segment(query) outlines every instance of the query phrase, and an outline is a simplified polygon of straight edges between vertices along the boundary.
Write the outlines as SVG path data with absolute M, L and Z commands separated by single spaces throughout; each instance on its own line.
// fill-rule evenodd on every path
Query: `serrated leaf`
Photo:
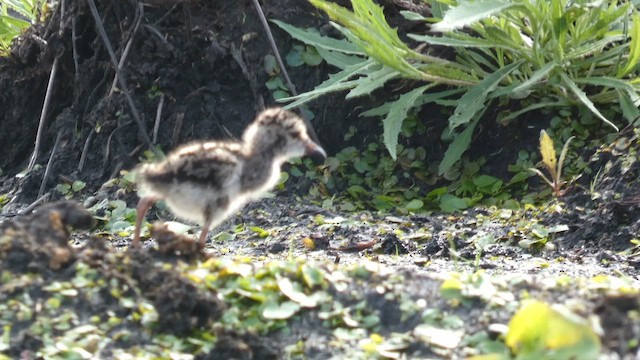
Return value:
M 453 129 L 461 125 L 466 124 L 480 111 L 484 108 L 488 94 L 495 89 L 502 79 L 521 64 L 521 60 L 506 66 L 487 76 L 480 82 L 472 87 L 461 97 L 453 115 L 449 119 L 450 128 Z
M 375 60 L 369 59 L 348 67 L 337 73 L 330 75 L 329 78 L 315 88 L 315 89 L 305 93 L 290 97 L 279 99 L 280 102 L 285 102 L 294 101 L 283 107 L 289 109 L 294 108 L 305 103 L 321 96 L 332 92 L 350 89 L 357 86 L 359 80 L 355 80 L 347 81 L 352 77 L 368 72 L 369 68 L 376 65 Z
M 444 18 L 439 22 L 432 26 L 433 31 L 445 32 L 464 27 L 491 16 L 516 5 L 516 3 L 499 0 L 485 0 L 476 2 L 466 1 L 459 2 L 459 5 L 445 12 Z
M 371 93 L 375 90 L 383 86 L 388 81 L 400 75 L 398 72 L 393 69 L 383 66 L 382 68 L 376 71 L 367 74 L 366 78 L 361 79 L 358 83 L 345 97 L 345 99 L 353 98 L 364 95 L 367 95 Z
M 430 87 L 429 84 L 421 87 L 414 89 L 407 93 L 401 95 L 391 106 L 389 113 L 383 121 L 384 133 L 383 135 L 384 143 L 389 153 L 394 160 L 397 158 L 396 149 L 398 141 L 398 135 L 400 134 L 402 125 L 407 116 L 408 111 L 412 108 L 416 100 L 424 91 Z
M 356 54 L 361 55 L 364 53 L 357 49 L 355 45 L 345 40 L 338 40 L 333 38 L 322 36 L 315 31 L 310 29 L 301 29 L 277 20 L 270 20 L 292 36 L 292 37 L 309 45 L 311 45 L 317 48 L 319 47 L 328 50 L 335 51 L 347 54 Z

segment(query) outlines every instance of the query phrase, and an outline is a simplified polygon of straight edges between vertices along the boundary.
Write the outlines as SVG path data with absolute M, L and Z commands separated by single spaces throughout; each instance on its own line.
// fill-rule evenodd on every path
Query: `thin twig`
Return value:
M 38 155 L 43 132 L 45 125 L 45 120 L 47 116 L 50 101 L 52 96 L 51 95 L 55 78 L 57 72 L 58 64 L 58 57 L 56 56 L 53 63 L 47 88 L 44 100 L 44 102 L 40 118 L 36 136 L 34 150 L 27 168 L 28 172 L 32 170 L 37 160 Z
M 50 192 L 47 192 L 47 193 L 41 196 L 26 208 L 18 214 L 22 216 L 30 214 L 38 205 L 46 201 L 49 196 L 50 196 Z
M 72 18 L 72 47 L 74 66 L 74 83 L 78 83 L 77 82 L 79 78 L 79 55 L 77 50 L 76 37 L 76 18 L 74 15 Z
M 138 127 L 141 138 L 142 137 L 149 149 L 155 152 L 156 151 L 153 147 L 149 136 L 139 113 L 131 96 L 123 76 L 118 66 L 118 61 L 116 57 L 103 25 L 101 21 L 99 13 L 93 0 L 86 0 L 91 10 L 92 15 L 96 23 L 96 26 L 110 57 L 112 65 L 115 69 L 120 87 L 124 94 Z
M 272 33 L 266 18 L 258 0 L 252 0 L 258 14 L 258 16 L 264 29 L 279 66 L 284 77 L 290 92 L 294 97 L 298 95 L 295 87 L 290 78 L 276 44 Z M 319 140 L 313 126 L 305 116 L 301 116 L 305 123 L 310 136 L 315 142 L 319 143 Z M 303 109 L 298 106 L 299 111 Z
M 88 135 L 84 145 L 83 148 L 79 162 L 78 167 L 78 171 L 81 172 L 83 171 L 86 160 L 87 155 L 90 145 L 91 141 L 92 141 L 94 136 L 96 133 L 94 129 L 91 129 L 89 135 Z
M 143 26 L 148 29 L 151 33 L 155 34 L 164 44 L 168 44 L 168 42 L 160 32 L 154 27 L 150 25 L 146 24 Z
M 165 96 L 163 92 L 160 97 L 160 100 L 158 104 L 156 115 L 153 132 L 152 141 L 155 145 L 157 142 L 157 137 L 159 129 L 160 123 L 163 107 Z
M 142 3 L 138 3 L 138 8 L 135 15 L 134 26 L 132 32 L 131 30 L 131 35 L 126 45 L 122 55 L 118 64 L 118 71 L 117 71 L 112 84 L 109 96 L 111 96 L 115 90 L 118 79 L 118 74 L 121 72 L 129 52 L 133 42 L 133 40 L 141 22 L 144 13 L 144 9 Z
M 264 109 L 264 100 L 261 95 L 259 91 L 258 85 L 255 77 L 249 70 L 244 60 L 242 55 L 242 51 L 236 47 L 232 42 L 230 48 L 230 53 L 232 57 L 240 67 L 245 77 L 249 83 L 255 101 L 256 101 L 258 109 Z
M 176 118 L 171 142 L 174 148 L 177 144 L 179 140 L 185 114 L 184 112 L 180 112 L 176 114 Z
M 269 25 L 262 9 L 260 5 L 258 0 L 252 0 L 253 3 L 266 34 L 279 66 L 285 78 L 285 80 L 290 91 L 293 96 L 297 96 L 298 95 L 295 87 L 289 76 L 276 45 L 275 40 L 271 31 Z
M 127 126 L 131 124 L 134 121 L 129 121 L 115 128 L 108 137 L 102 164 L 105 169 L 107 168 L 107 165 L 109 161 L 110 153 L 110 148 L 113 136 L 118 130 Z
M 53 162 L 54 157 L 56 153 L 60 143 L 64 129 L 61 129 L 58 133 L 53 147 L 45 170 L 40 188 L 39 187 L 38 197 L 41 197 L 43 195 Z

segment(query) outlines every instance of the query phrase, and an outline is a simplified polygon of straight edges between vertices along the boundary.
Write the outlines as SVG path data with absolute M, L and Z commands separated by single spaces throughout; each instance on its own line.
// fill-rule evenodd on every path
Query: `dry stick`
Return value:
M 179 138 L 182 127 L 185 114 L 184 112 L 179 112 L 178 114 L 177 112 L 172 137 L 172 146 L 176 146 L 179 140 Z
M 94 18 L 99 33 L 104 43 L 111 60 L 112 65 L 115 69 L 119 84 L 127 100 L 128 104 L 138 126 L 139 132 L 149 149 L 156 152 L 151 143 L 151 140 L 148 135 L 144 124 L 129 92 L 126 84 L 118 66 L 118 62 L 101 20 L 94 1 L 92 0 L 86 0 L 91 10 L 92 15 Z
M 72 18 L 72 48 L 74 64 L 74 86 L 77 82 L 79 78 L 79 57 L 77 49 L 76 38 L 76 18 L 74 15 Z
M 26 208 L 19 213 L 19 215 L 23 215 L 21 216 L 27 215 L 33 211 L 38 205 L 46 201 L 46 199 L 50 196 L 50 192 L 47 192 L 47 193 L 43 195 L 37 199 L 31 204 Z
M 63 129 L 61 129 L 58 133 L 53 147 L 45 170 L 40 188 L 39 187 L 38 198 L 42 197 L 48 179 L 55 154 L 56 153 L 62 137 Z
M 156 115 L 153 132 L 152 142 L 156 145 L 160 123 L 163 107 L 165 96 L 163 92 L 160 97 L 160 100 L 157 109 Z
M 40 145 L 42 137 L 42 133 L 44 130 L 45 120 L 47 116 L 49 105 L 51 98 L 51 94 L 58 66 L 58 57 L 56 56 L 53 63 L 47 88 L 44 100 L 44 102 L 40 118 L 36 136 L 34 150 L 27 168 L 28 172 L 32 170 L 37 160 Z
M 252 0 L 269 41 L 271 47 L 275 55 L 278 64 L 285 78 L 285 80 L 290 91 L 293 96 L 297 96 L 298 95 L 295 87 L 289 76 L 283 61 L 278 50 L 275 40 L 271 31 L 269 25 L 260 5 L 258 0 Z M 315 131 L 311 123 L 306 117 L 302 116 L 302 120 L 303 119 L 307 127 L 309 134 L 313 140 L 317 143 L 319 143 L 319 140 Z M 297 108 L 301 111 L 301 106 Z
M 91 129 L 91 130 L 85 142 L 81 155 L 78 166 L 78 171 L 81 172 L 83 171 L 86 160 L 87 155 L 90 145 L 91 141 L 92 141 L 94 136 L 96 133 L 94 129 Z
M 135 15 L 135 23 L 129 39 L 118 64 L 118 70 L 115 75 L 109 95 L 110 97 L 115 90 L 118 79 L 118 73 L 121 72 L 129 52 L 134 38 L 142 19 L 143 15 L 143 6 L 140 2 Z

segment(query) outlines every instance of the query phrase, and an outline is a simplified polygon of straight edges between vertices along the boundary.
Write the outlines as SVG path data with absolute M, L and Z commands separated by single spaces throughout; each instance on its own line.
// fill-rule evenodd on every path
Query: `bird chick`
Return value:
M 132 246 L 139 246 L 142 220 L 151 206 L 158 200 L 164 200 L 171 211 L 179 217 L 202 225 L 202 231 L 199 238 L 200 249 L 204 247 L 209 229 L 216 226 L 247 203 L 258 198 L 277 184 L 282 164 L 292 158 L 308 155 L 326 157 L 325 150 L 311 139 L 304 121 L 297 115 L 281 108 L 272 108 L 262 111 L 244 133 L 241 141 L 199 141 L 184 145 L 169 153 L 166 159 L 160 162 L 141 165 L 135 170 L 139 191 L 142 195 L 137 207 L 137 215 Z

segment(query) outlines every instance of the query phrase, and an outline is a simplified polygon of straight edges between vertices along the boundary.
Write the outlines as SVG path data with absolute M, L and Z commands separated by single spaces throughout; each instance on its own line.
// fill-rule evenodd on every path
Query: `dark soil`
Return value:
M 68 226 L 91 229 L 93 217 L 75 203 L 59 202 L 37 207 L 33 214 L 21 216 L 23 209 L 36 201 L 49 157 L 53 157 L 51 172 L 43 188 L 48 200 L 61 197 L 54 189 L 59 182 L 86 181 L 88 186 L 78 197 L 124 198 L 130 207 L 135 207 L 136 196 L 113 190 L 93 192 L 105 182 L 150 156 L 148 138 L 165 151 L 191 139 L 236 137 L 262 107 L 275 104 L 265 84 L 269 77 L 262 64 L 266 55 L 272 53 L 251 1 L 151 1 L 139 6 L 133 2 L 96 1 L 96 5 L 116 57 L 121 58 L 130 44 L 123 70 L 127 90 L 118 86 L 111 94 L 115 71 L 86 2 L 67 2 L 63 16 L 57 7 L 47 23 L 32 28 L 16 42 L 12 57 L 0 60 L 0 117 L 0 195 L 7 194 L 10 202 L 2 208 L 0 231 L 0 271 L 14 280 L 37 272 L 38 279 L 0 283 L 0 303 L 10 303 L 27 293 L 35 304 L 46 304 L 52 283 L 70 281 L 86 265 L 90 274 L 105 284 L 82 290 L 59 311 L 72 310 L 83 321 L 97 314 L 105 322 L 109 313 L 128 320 L 135 311 L 122 305 L 125 297 L 152 304 L 160 315 L 150 333 L 141 321 L 128 321 L 113 329 L 115 339 L 99 354 L 107 358 L 118 349 L 154 344 L 154 336 L 170 334 L 178 337 L 209 330 L 216 334 L 215 349 L 197 354 L 198 359 L 272 359 L 284 357 L 284 348 L 303 341 L 302 353 L 310 359 L 324 359 L 339 353 L 348 359 L 355 342 L 336 349 L 332 332 L 314 314 L 306 313 L 290 323 L 289 331 L 266 334 L 240 333 L 215 326 L 227 308 L 215 290 L 204 291 L 172 268 L 179 263 L 197 264 L 211 256 L 252 256 L 257 264 L 275 259 L 303 258 L 319 266 L 364 264 L 379 269 L 364 278 L 351 278 L 347 292 L 331 287 L 328 292 L 347 306 L 359 304 L 380 317 L 379 333 L 387 337 L 396 332 L 411 332 L 423 320 L 420 314 L 403 319 L 400 300 L 425 301 L 432 307 L 462 318 L 467 335 L 486 330 L 488 324 L 507 323 L 514 311 L 513 306 L 496 310 L 493 303 L 478 298 L 463 306 L 454 306 L 438 292 L 446 273 L 481 270 L 506 281 L 505 288 L 519 300 L 531 296 L 558 303 L 577 298 L 585 303 L 575 311 L 584 316 L 599 316 L 603 330 L 602 340 L 605 354 L 629 360 L 637 356 L 640 333 L 637 295 L 585 292 L 579 280 L 564 287 L 546 288 L 547 279 L 568 276 L 574 280 L 603 275 L 624 277 L 636 291 L 639 286 L 640 261 L 631 241 L 640 238 L 640 172 L 638 132 L 623 131 L 613 145 L 585 150 L 591 172 L 571 188 L 555 208 L 523 211 L 517 215 L 545 226 L 566 225 L 569 230 L 553 235 L 548 247 L 522 249 L 516 245 L 525 236 L 516 220 L 500 220 L 499 210 L 478 208 L 456 215 L 434 213 L 410 215 L 377 212 L 337 213 L 288 192 L 249 206 L 243 213 L 216 230 L 234 235 L 234 241 L 213 241 L 202 254 L 190 237 L 177 236 L 161 225 L 154 225 L 153 240 L 142 249 L 121 250 L 130 241 L 126 237 L 72 234 L 76 246 L 70 246 Z M 378 120 L 358 118 L 359 107 L 379 104 L 393 96 L 391 89 L 404 84 L 396 84 L 367 98 L 346 103 L 339 95 L 322 97 L 310 105 L 317 134 L 329 153 L 375 141 L 381 129 Z M 479 129 L 470 153 L 489 153 L 487 166 L 494 176 L 505 177 L 519 149 L 536 149 L 539 130 L 548 124 L 545 120 L 507 127 L 489 121 Z M 265 15 L 297 26 L 314 27 L 330 33 L 325 20 L 304 1 L 280 0 L 263 4 Z M 37 317 L 13 324 L 7 357 L 34 358 L 46 339 L 31 328 Z M 425 137 L 403 141 L 426 147 L 429 161 L 438 162 L 446 148 L 438 140 L 446 122 L 436 109 L 424 109 L 421 114 L 429 130 Z M 37 162 L 40 166 L 20 177 L 14 176 L 26 168 L 33 147 L 49 77 L 55 58 L 58 64 Z M 327 65 L 289 69 L 298 91 L 310 90 L 331 72 Z M 402 351 L 411 357 L 460 358 L 467 356 L 461 348 L 436 352 L 425 342 L 412 342 Z M 386 9 L 391 21 L 403 26 L 398 11 L 404 9 L 426 13 L 418 1 L 386 1 Z M 291 48 L 293 40 L 274 26 L 275 39 L 283 55 Z M 480 249 L 472 239 L 485 234 L 493 235 L 496 242 Z M 128 90 L 143 121 L 138 124 L 124 94 Z M 347 145 L 342 136 L 354 124 L 360 131 Z M 269 230 L 265 239 L 246 229 L 253 226 Z M 117 336 L 124 329 L 139 336 Z M 52 331 L 53 336 L 64 334 L 64 328 Z M 156 135 L 154 129 L 156 117 L 160 119 Z M 388 296 L 392 288 L 402 295 Z M 236 231 L 236 225 L 244 225 L 245 231 Z M 52 155 L 57 138 L 60 145 Z

